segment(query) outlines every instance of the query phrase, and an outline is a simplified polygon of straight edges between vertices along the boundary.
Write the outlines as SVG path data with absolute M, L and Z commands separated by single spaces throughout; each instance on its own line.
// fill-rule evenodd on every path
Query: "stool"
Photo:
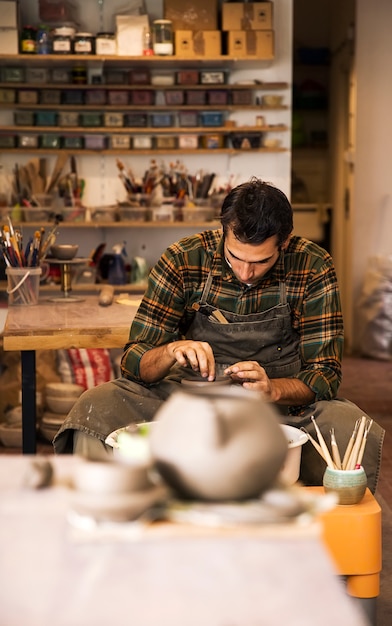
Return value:
M 381 508 L 368 488 L 360 504 L 352 505 L 340 505 L 320 516 L 320 521 L 322 525 L 322 538 L 328 549 L 337 567 L 338 571 L 346 580 L 346 588 L 349 595 L 361 599 L 361 604 L 370 618 L 374 623 L 376 604 L 376 600 L 380 590 L 380 574 L 382 567 L 382 539 Z M 324 493 L 323 487 L 309 487 L 309 489 Z

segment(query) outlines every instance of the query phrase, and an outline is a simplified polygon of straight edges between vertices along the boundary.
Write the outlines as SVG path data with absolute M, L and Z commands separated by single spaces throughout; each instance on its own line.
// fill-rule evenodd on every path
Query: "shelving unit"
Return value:
M 204 139 L 212 134 L 221 138 L 213 149 L 222 154 L 234 154 L 244 151 L 242 147 L 233 146 L 231 140 L 233 135 L 250 133 L 261 140 L 247 149 L 265 152 L 279 152 L 288 149 L 280 146 L 262 146 L 262 137 L 267 133 L 283 133 L 288 131 L 288 124 L 241 124 L 228 119 L 231 113 L 253 112 L 262 113 L 287 110 L 287 105 L 271 107 L 261 105 L 259 93 L 288 91 L 289 83 L 276 81 L 260 82 L 231 83 L 229 69 L 237 66 L 248 67 L 254 65 L 254 60 L 240 60 L 221 57 L 214 59 L 187 59 L 175 57 L 133 57 L 132 61 L 119 57 L 104 57 L 73 55 L 29 55 L 3 56 L 7 68 L 6 74 L 9 79 L 0 83 L 0 111 L 8 111 L 14 115 L 18 111 L 31 112 L 32 117 L 40 111 L 53 112 L 55 120 L 59 111 L 74 112 L 77 116 L 96 112 L 98 124 L 58 125 L 0 124 L 0 131 L 3 135 L 2 151 L 32 151 L 41 153 L 66 148 L 77 154 L 127 154 L 130 148 L 104 145 L 95 149 L 63 146 L 66 138 L 79 133 L 81 137 L 93 135 L 104 135 L 106 144 L 111 142 L 111 135 L 132 137 L 140 135 L 167 136 L 190 135 L 199 137 L 196 149 L 176 145 L 162 148 L 158 145 L 147 149 L 130 146 L 139 154 L 162 154 L 168 151 L 184 154 L 198 154 L 212 147 L 203 145 Z M 221 83 L 157 85 L 148 80 L 142 83 L 105 82 L 105 71 L 114 68 L 125 75 L 136 68 L 146 68 L 147 79 L 162 68 L 189 69 L 197 67 L 202 60 L 204 72 L 211 68 L 223 72 L 225 81 Z M 97 69 L 103 82 L 78 84 L 68 83 L 14 81 L 12 77 L 32 66 L 47 69 L 52 65 L 56 68 L 66 69 L 70 75 L 75 63 L 82 63 L 86 69 Z M 17 145 L 24 132 L 33 136 L 47 134 L 49 144 L 52 137 L 54 145 L 42 147 L 38 142 L 36 147 Z M 121 124 L 121 117 L 130 112 L 146 115 L 146 123 L 139 126 Z M 151 94 L 152 104 L 134 104 L 128 100 L 138 92 Z M 194 112 L 198 123 L 188 126 L 181 124 L 178 119 L 180 113 Z M 154 123 L 153 118 L 160 113 L 173 115 L 173 125 L 163 126 Z M 205 123 L 200 125 L 200 116 L 208 112 L 212 116 L 214 111 L 225 124 Z M 203 104 L 186 103 L 188 92 L 198 92 L 206 98 Z M 82 94 L 83 104 L 65 104 L 67 92 Z M 120 114 L 120 123 L 114 125 L 111 121 L 102 125 L 104 115 L 102 111 L 103 105 L 105 113 Z M 123 92 L 128 101 L 123 104 L 111 104 L 110 93 Z M 59 103 L 42 103 L 42 93 L 50 91 L 57 94 Z M 89 102 L 88 94 L 101 92 L 104 102 L 97 104 Z M 170 99 L 170 93 L 179 92 L 181 103 L 168 104 L 165 100 Z M 19 102 L 20 95 L 28 93 L 33 95 L 37 102 Z M 216 104 L 209 102 L 212 93 L 222 95 L 222 103 Z M 239 94 L 243 94 L 244 104 L 232 103 Z

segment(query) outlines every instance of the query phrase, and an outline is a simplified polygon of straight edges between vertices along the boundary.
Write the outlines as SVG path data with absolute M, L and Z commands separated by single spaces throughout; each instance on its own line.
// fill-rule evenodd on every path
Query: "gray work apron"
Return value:
M 292 377 L 299 372 L 301 364 L 299 356 L 299 337 L 292 327 L 290 307 L 287 301 L 285 283 L 281 282 L 278 287 L 273 287 L 277 294 L 278 305 L 256 314 L 239 315 L 220 309 L 228 324 L 218 323 L 213 314 L 215 308 L 208 304 L 208 294 L 213 279 L 210 273 L 205 285 L 192 322 L 187 332 L 187 338 L 210 343 L 216 359 L 218 376 L 227 367 L 239 361 L 252 360 L 259 362 L 270 378 Z M 71 452 L 73 448 L 72 441 L 72 430 L 77 430 L 103 441 L 109 433 L 128 424 L 151 420 L 163 402 L 177 389 L 183 377 L 192 375 L 192 370 L 175 365 L 168 376 L 156 384 L 145 386 L 122 377 L 87 391 L 77 401 L 54 440 L 55 452 Z M 344 451 L 353 430 L 355 422 L 364 412 L 347 400 L 316 401 L 296 416 L 287 416 L 287 406 L 277 406 L 281 414 L 286 414 L 283 422 L 298 427 L 304 426 L 317 439 L 310 416 L 314 415 L 324 437 L 328 440 L 331 426 L 335 428 L 335 434 L 340 450 Z M 374 492 L 378 481 L 384 430 L 374 423 L 369 434 L 363 462 L 368 478 L 369 488 Z M 300 479 L 305 485 L 321 485 L 326 464 L 309 442 L 303 446 Z

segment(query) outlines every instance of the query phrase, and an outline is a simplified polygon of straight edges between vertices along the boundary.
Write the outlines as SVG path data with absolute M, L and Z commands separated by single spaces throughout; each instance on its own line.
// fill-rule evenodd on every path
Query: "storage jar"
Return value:
M 95 46 L 95 50 L 97 55 L 116 55 L 117 51 L 116 39 L 113 32 L 99 32 L 96 36 Z
M 159 55 L 173 55 L 173 31 L 172 22 L 169 20 L 160 19 L 153 22 L 153 48 L 154 54 Z
M 90 55 L 95 54 L 95 38 L 92 33 L 84 32 L 77 32 L 74 36 L 73 48 L 74 54 L 83 54 Z
M 73 50 L 73 39 L 75 32 L 75 28 L 68 27 L 62 26 L 64 27 L 59 27 L 54 30 L 52 42 L 52 48 L 54 54 L 71 54 Z

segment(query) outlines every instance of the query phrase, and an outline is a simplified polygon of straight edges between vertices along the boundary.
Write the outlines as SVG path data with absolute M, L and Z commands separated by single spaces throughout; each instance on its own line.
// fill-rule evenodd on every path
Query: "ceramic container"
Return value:
M 53 256 L 57 259 L 62 260 L 69 260 L 73 259 L 76 255 L 78 251 L 79 246 L 76 244 L 58 244 L 51 246 L 51 252 Z
M 306 433 L 295 427 L 288 425 L 282 425 L 281 426 L 288 442 L 288 453 L 281 469 L 278 477 L 281 483 L 285 485 L 292 485 L 297 482 L 300 474 L 300 466 L 302 454 L 302 446 L 308 441 L 308 437 Z
M 185 387 L 171 395 L 158 411 L 154 419 L 154 426 L 150 434 L 151 455 L 157 469 L 165 481 L 182 497 L 220 501 L 256 498 L 274 483 L 288 453 L 288 443 L 281 427 L 275 407 L 269 403 L 264 403 L 259 393 L 244 390 L 240 385 L 210 386 L 194 389 Z
M 367 486 L 367 477 L 364 469 L 362 466 L 358 469 L 352 470 L 337 470 L 327 467 L 324 474 L 323 481 L 324 488 L 326 492 L 335 492 L 338 497 L 338 503 L 341 505 L 351 505 L 359 503 L 362 499 L 365 493 Z

